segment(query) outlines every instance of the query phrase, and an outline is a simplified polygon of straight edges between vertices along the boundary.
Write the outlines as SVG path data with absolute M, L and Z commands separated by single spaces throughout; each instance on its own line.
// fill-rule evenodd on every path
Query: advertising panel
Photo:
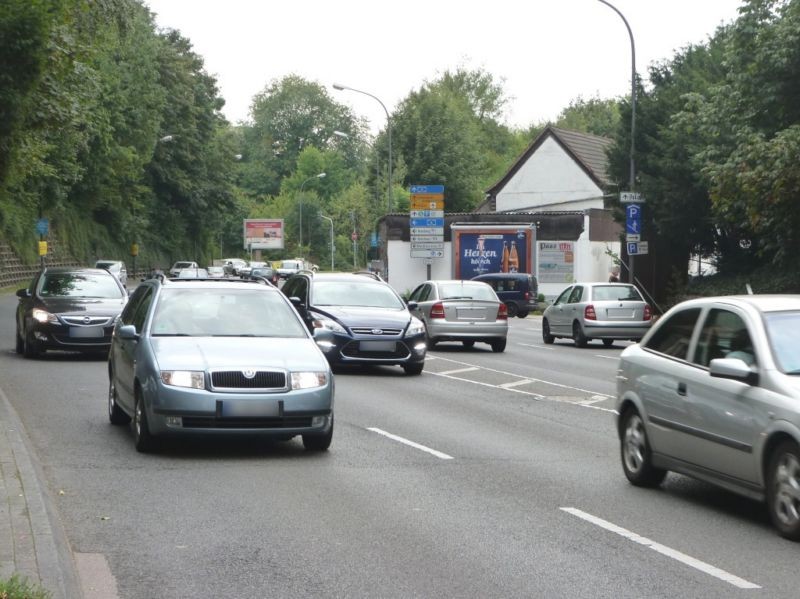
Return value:
M 533 229 L 527 226 L 512 226 L 508 227 L 498 226 L 460 228 L 453 225 L 454 277 L 458 279 L 470 279 L 481 274 L 489 273 L 512 272 L 532 273 L 533 261 L 532 251 Z
M 568 284 L 574 282 L 574 242 L 568 241 L 543 241 L 538 243 L 538 261 L 539 283 L 564 283 Z
M 244 219 L 244 248 L 253 250 L 260 249 L 284 249 L 284 221 L 281 219 Z

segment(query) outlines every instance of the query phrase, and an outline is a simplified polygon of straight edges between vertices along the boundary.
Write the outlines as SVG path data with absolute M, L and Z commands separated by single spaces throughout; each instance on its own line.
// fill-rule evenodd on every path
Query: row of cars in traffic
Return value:
M 325 450 L 331 445 L 334 422 L 334 370 L 351 364 L 398 365 L 410 376 L 422 373 L 427 352 L 439 343 L 458 342 L 467 347 L 486 342 L 495 353 L 506 349 L 509 309 L 491 286 L 481 281 L 424 281 L 405 299 L 373 273 L 319 273 L 305 269 L 287 278 L 281 289 L 264 279 L 154 277 L 141 282 L 130 297 L 118 277 L 103 269 L 45 268 L 19 295 L 15 349 L 30 358 L 53 348 L 103 352 L 108 355 L 108 417 L 113 424 L 132 423 L 137 450 L 152 451 L 162 435 L 199 434 L 261 434 L 288 440 L 299 435 L 308 450 Z M 668 471 L 689 475 L 766 503 L 772 522 L 783 537 L 800 540 L 800 339 L 800 296 L 741 296 L 695 299 L 676 305 L 656 321 L 637 288 L 625 283 L 589 283 L 570 284 L 542 314 L 542 339 L 547 345 L 568 337 L 578 348 L 597 338 L 609 346 L 617 339 L 639 340 L 621 351 L 617 372 L 617 427 L 623 473 L 633 485 L 660 485 Z

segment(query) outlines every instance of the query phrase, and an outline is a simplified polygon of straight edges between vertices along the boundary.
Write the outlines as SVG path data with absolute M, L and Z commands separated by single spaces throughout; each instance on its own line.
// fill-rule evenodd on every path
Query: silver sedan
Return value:
M 800 350 L 800 295 L 711 297 L 686 301 L 669 310 L 640 342 L 622 351 L 617 376 L 617 421 L 623 471 L 631 483 L 638 486 L 658 486 L 668 470 L 697 478 L 754 499 L 766 501 L 772 522 L 782 536 L 800 541 Z
M 565 289 L 558 297 L 543 313 L 542 332 L 544 343 L 552 344 L 556 338 L 562 337 L 571 338 L 577 347 L 584 347 L 591 339 L 601 339 L 605 346 L 612 346 L 615 340 L 628 340 L 637 341 L 643 337 L 653 323 L 651 309 L 634 285 L 621 283 L 577 283 Z
M 478 281 L 446 280 L 429 280 L 418 286 L 409 297 L 409 310 L 425 324 L 427 344 L 429 348 L 442 341 L 459 341 L 466 347 L 472 347 L 477 342 L 488 343 L 494 352 L 503 352 L 506 346 L 508 326 L 508 316 L 506 307 L 489 285 Z

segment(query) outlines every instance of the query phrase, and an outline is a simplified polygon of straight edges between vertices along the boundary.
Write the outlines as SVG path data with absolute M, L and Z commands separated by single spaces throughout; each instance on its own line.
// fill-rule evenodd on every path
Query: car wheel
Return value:
M 522 310 L 518 312 L 517 317 L 520 318 L 525 318 L 528 316 L 529 312 L 530 311 L 524 310 Z
M 318 435 L 302 435 L 302 440 L 304 448 L 308 451 L 327 451 L 331 445 L 334 426 L 333 415 L 331 415 L 331 424 L 329 430 L 326 434 Z
M 146 410 L 141 393 L 137 391 L 136 396 L 133 422 L 134 438 L 134 444 L 137 451 L 141 453 L 146 453 L 151 452 L 155 448 L 156 442 L 155 438 L 151 435 L 147 418 Z
M 26 358 L 38 358 L 43 352 L 43 350 L 38 342 L 33 338 L 33 334 L 27 331 L 24 335 L 23 348 L 23 353 Z
M 500 353 L 504 351 L 506 347 L 507 339 L 500 339 L 489 342 L 493 352 Z
M 612 339 L 603 339 L 602 342 L 605 347 L 612 347 L 614 343 L 614 340 Z
M 556 337 L 552 335 L 550 331 L 550 327 L 549 323 L 547 319 L 543 319 L 542 326 L 542 332 L 543 342 L 546 344 L 553 344 Z
M 621 434 L 621 459 L 624 472 L 628 480 L 634 485 L 644 487 L 654 487 L 659 485 L 666 475 L 666 470 L 660 469 L 653 466 L 651 460 L 651 452 L 646 432 L 642 418 L 636 409 L 631 408 L 626 411 L 622 419 Z
M 426 344 L 428 349 L 433 349 L 437 343 L 437 342 L 434 338 L 429 335 L 428 330 L 426 325 L 425 330 L 425 338 Z
M 580 324 L 577 321 L 573 323 L 573 340 L 576 347 L 582 348 L 586 347 L 588 342 L 588 338 L 584 334 Z
M 510 319 L 518 315 L 519 309 L 516 303 L 510 302 L 509 301 L 506 305 L 507 309 L 507 315 Z
M 111 374 L 109 378 L 108 405 L 109 421 L 114 425 L 121 425 L 128 424 L 132 419 L 118 406 L 117 399 L 118 398 L 113 374 Z
M 424 367 L 424 363 L 420 362 L 405 364 L 402 366 L 404 370 L 406 375 L 420 375 L 422 372 Z
M 475 341 L 473 340 L 465 340 L 461 342 L 465 348 L 470 348 L 474 347 L 475 343 Z
M 773 453 L 770 460 L 767 475 L 767 507 L 774 526 L 783 537 L 796 541 L 800 539 L 800 496 L 797 491 L 800 486 L 800 449 L 794 441 L 787 441 L 780 444 Z
M 15 350 L 17 354 L 22 354 L 24 351 L 24 341 L 21 335 L 18 327 L 16 328 L 15 339 L 16 343 L 15 346 Z

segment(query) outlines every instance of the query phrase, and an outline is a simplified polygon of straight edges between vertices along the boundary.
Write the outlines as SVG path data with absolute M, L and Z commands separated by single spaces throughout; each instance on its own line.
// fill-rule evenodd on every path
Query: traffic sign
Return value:
M 643 255 L 648 254 L 648 242 L 627 242 L 627 251 L 628 255 Z
M 410 218 L 427 218 L 431 217 L 438 218 L 444 218 L 444 210 L 428 210 L 430 209 L 420 210 L 412 209 L 410 212 Z
M 434 250 L 428 249 L 418 250 L 412 249 L 410 257 L 413 258 L 440 258 L 444 256 L 444 250 Z
M 39 218 L 36 223 L 36 230 L 38 234 L 43 236 L 48 234 L 49 230 L 49 220 L 46 218 Z
M 428 194 L 444 194 L 444 185 L 412 185 L 410 188 L 411 195 Z
M 440 218 L 410 218 L 410 227 L 437 227 L 444 228 L 444 217 Z
M 411 240 L 412 246 L 417 242 L 444 242 L 444 236 L 442 232 L 438 234 L 420 235 L 411 235 Z
M 358 237 L 358 236 L 357 232 L 353 231 L 351 234 L 351 240 L 353 241 L 357 241 Z
M 626 206 L 626 234 L 630 236 L 641 236 L 641 208 L 638 204 L 632 203 Z M 640 239 L 630 239 L 627 241 L 637 241 Z
M 645 200 L 641 193 L 637 192 L 625 191 L 620 193 L 620 203 L 644 203 Z

